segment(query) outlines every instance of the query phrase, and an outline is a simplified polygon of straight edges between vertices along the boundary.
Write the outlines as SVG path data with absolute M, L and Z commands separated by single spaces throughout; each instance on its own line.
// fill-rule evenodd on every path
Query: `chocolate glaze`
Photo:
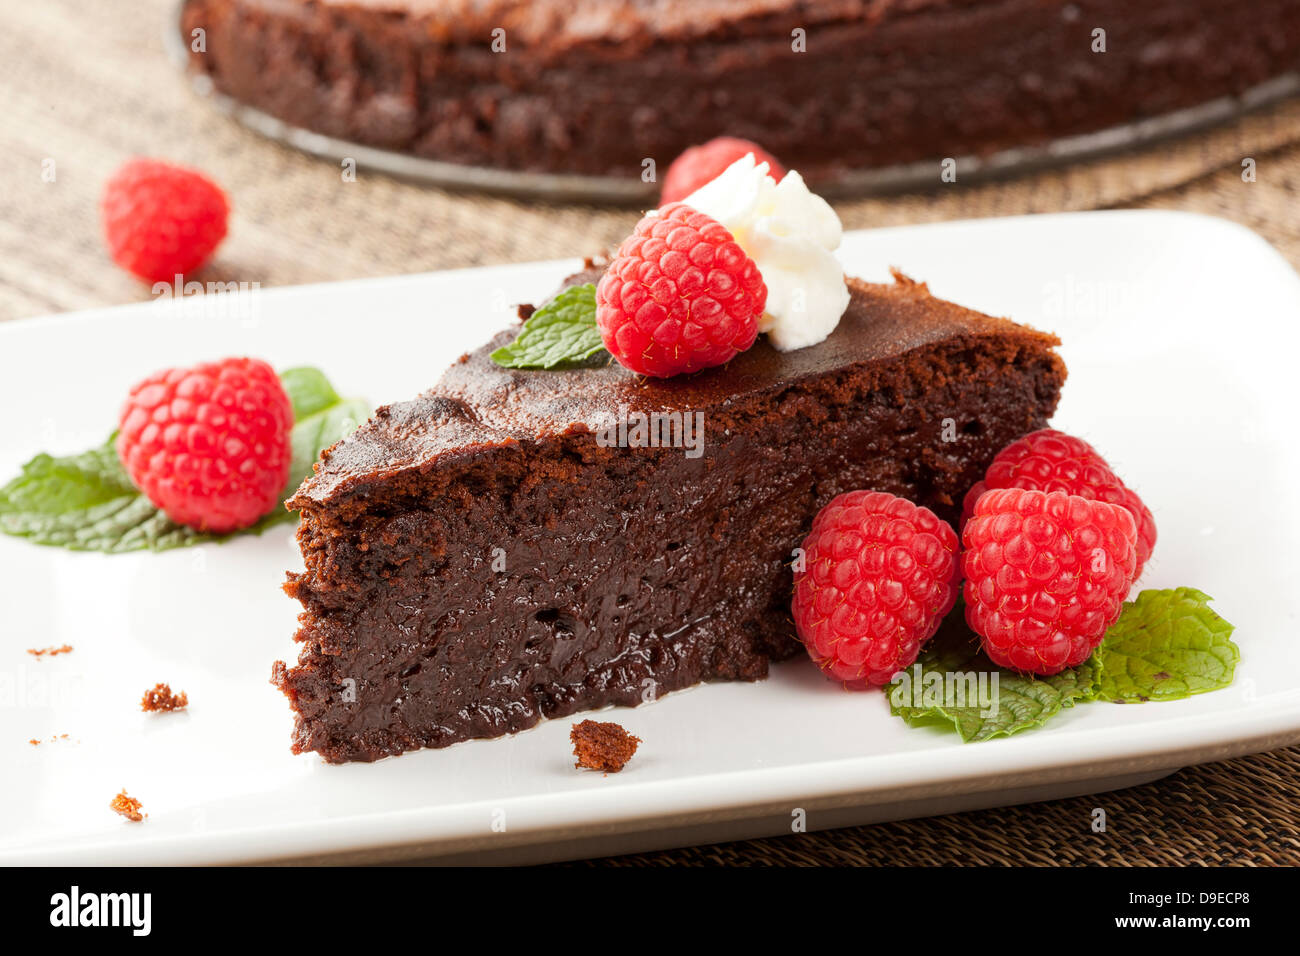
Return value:
M 380 409 L 357 433 L 328 450 L 290 504 L 303 512 L 299 533 L 306 569 L 285 586 L 302 604 L 299 665 L 276 664 L 273 677 L 297 710 L 294 748 L 319 751 L 329 761 L 360 760 L 524 729 L 539 720 L 613 703 L 630 705 L 705 679 L 761 679 L 770 663 L 798 651 L 789 617 L 791 555 L 818 509 L 837 493 L 867 486 L 904 495 L 953 520 L 962 496 L 1001 446 L 1047 422 L 1065 376 L 1052 336 L 934 299 L 923 285 L 900 277 L 891 285 L 850 282 L 851 303 L 837 330 L 819 346 L 781 354 L 762 341 L 724 367 L 667 381 L 641 379 L 618 366 L 558 372 L 502 370 L 487 357 L 511 332 L 457 361 L 438 385 L 415 400 Z M 681 448 L 602 447 L 595 438 L 620 409 L 701 414 L 706 441 L 694 459 Z
M 1253 0 L 1249 5 L 1211 0 L 1076 0 L 1070 3 L 1023 0 L 594 0 L 579 4 L 558 0 L 187 0 L 182 21 L 186 43 L 194 29 L 206 30 L 206 50 L 191 54 L 192 67 L 209 75 L 218 89 L 298 126 L 358 142 L 454 162 L 518 169 L 639 176 L 647 156 L 664 168 L 684 148 L 724 133 L 754 139 L 812 181 L 835 171 L 978 154 L 1106 128 L 1233 94 L 1294 69 L 1300 50 L 1300 5 L 1291 0 Z M 1092 30 L 1107 30 L 1107 52 L 1093 52 Z M 493 30 L 505 29 L 506 51 L 491 52 Z M 805 30 L 806 53 L 791 48 L 794 29 Z

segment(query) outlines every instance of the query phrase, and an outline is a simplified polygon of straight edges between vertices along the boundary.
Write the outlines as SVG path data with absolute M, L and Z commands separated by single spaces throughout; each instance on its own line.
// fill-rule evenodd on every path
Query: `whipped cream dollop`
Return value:
M 849 294 L 841 265 L 832 253 L 841 242 L 842 224 L 826 200 L 810 191 L 799 174 L 791 169 L 778 184 L 769 173 L 767 162 L 757 163 L 751 152 L 734 163 L 718 176 L 682 201 L 722 223 L 759 268 L 767 288 L 766 308 L 758 327 L 778 350 L 787 351 L 807 347 L 822 341 L 834 330 L 848 305 Z

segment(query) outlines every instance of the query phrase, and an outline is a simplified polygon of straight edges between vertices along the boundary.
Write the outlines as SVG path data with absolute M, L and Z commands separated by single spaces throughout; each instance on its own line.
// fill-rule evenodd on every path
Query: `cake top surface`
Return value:
M 492 351 L 512 340 L 518 329 L 504 330 L 484 346 L 460 358 L 432 389 L 416 398 L 379 409 L 369 422 L 327 451 L 289 504 L 296 508 L 324 502 L 357 483 L 431 463 L 442 456 L 474 454 L 478 450 L 574 432 L 599 432 L 632 413 L 687 411 L 706 413 L 711 427 L 734 416 L 758 396 L 769 397 L 791 387 L 851 369 L 910 362 L 909 371 L 926 373 L 925 358 L 908 354 L 947 341 L 997 339 L 1041 350 L 1059 344 L 1056 337 L 933 297 L 926 286 L 896 272 L 893 284 L 873 284 L 849 278 L 850 303 L 836 330 L 821 344 L 789 352 L 778 352 L 761 336 L 754 346 L 724 366 L 666 380 L 643 378 L 613 362 L 598 368 L 537 371 L 498 367 L 489 357 Z M 591 271 L 571 276 L 564 286 L 594 281 L 600 273 Z

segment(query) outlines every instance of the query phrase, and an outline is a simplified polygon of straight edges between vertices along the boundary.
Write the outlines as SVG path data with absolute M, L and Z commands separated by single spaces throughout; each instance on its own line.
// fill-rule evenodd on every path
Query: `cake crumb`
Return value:
M 109 803 L 112 810 L 132 822 L 142 822 L 147 815 L 141 812 L 142 802 L 128 795 L 124 789 Z
M 52 657 L 61 654 L 69 653 L 73 651 L 73 646 L 66 644 L 57 647 L 35 648 L 27 648 L 27 653 L 39 658 L 47 655 Z
M 55 742 L 61 740 L 68 740 L 69 735 L 65 733 L 63 734 L 55 735 L 50 737 L 48 742 Z M 28 741 L 30 745 L 35 746 L 41 745 L 42 741 L 35 738 L 33 738 Z
M 630 734 L 619 724 L 611 722 L 598 722 L 588 719 L 572 726 L 570 736 L 577 761 L 575 767 L 614 773 L 621 771 L 636 751 L 641 739 Z
M 167 712 L 186 709 L 188 703 L 188 697 L 186 693 L 173 694 L 170 687 L 167 683 L 158 683 L 150 690 L 146 691 L 141 700 L 141 709 L 146 712 Z

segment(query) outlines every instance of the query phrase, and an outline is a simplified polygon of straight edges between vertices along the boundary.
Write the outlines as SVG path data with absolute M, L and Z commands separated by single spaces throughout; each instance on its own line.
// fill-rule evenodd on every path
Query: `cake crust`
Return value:
M 424 469 L 454 458 L 469 458 L 489 450 L 576 432 L 595 434 L 615 421 L 621 409 L 645 414 L 686 409 L 704 413 L 717 429 L 726 429 L 777 405 L 783 392 L 849 368 L 859 368 L 870 384 L 891 362 L 902 361 L 901 371 L 924 382 L 937 373 L 925 362 L 925 349 L 940 343 L 996 343 L 1008 359 L 1023 350 L 1046 350 L 1060 344 L 1054 336 L 931 296 L 927 285 L 894 270 L 894 283 L 876 284 L 847 277 L 852 299 L 848 313 L 827 340 L 812 348 L 780 353 L 761 337 L 753 347 L 729 362 L 725 371 L 649 381 L 612 362 L 602 367 L 540 372 L 499 367 L 489 354 L 515 338 L 517 330 L 505 329 L 484 346 L 461 357 L 443 376 L 438 386 L 412 401 L 379 409 L 378 417 L 348 439 L 325 451 L 315 470 L 287 506 L 307 510 L 409 469 Z M 601 271 L 592 269 L 567 278 L 563 286 L 597 281 Z

